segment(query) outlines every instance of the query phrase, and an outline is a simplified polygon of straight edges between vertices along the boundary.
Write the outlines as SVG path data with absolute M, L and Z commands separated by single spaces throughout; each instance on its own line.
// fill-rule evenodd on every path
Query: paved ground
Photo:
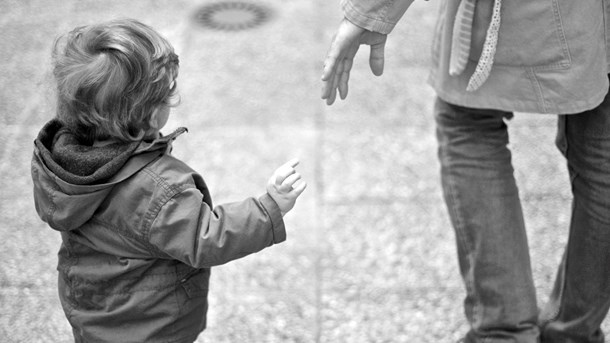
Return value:
M 366 70 L 365 56 L 358 59 L 348 100 L 327 108 L 319 98 L 322 59 L 339 18 L 338 1 L 317 0 L 247 1 L 265 5 L 274 12 L 269 21 L 260 27 L 233 33 L 198 27 L 192 19 L 197 8 L 209 1 L 165 0 L 113 1 L 5 0 L 0 3 L 0 90 L 2 135 L 0 139 L 0 336 L 1 342 L 70 342 L 70 329 L 57 302 L 55 264 L 60 237 L 37 218 L 33 208 L 29 167 L 32 141 L 40 126 L 54 114 L 48 74 L 50 47 L 55 36 L 75 26 L 116 17 L 135 17 L 157 28 L 174 43 L 182 61 L 179 82 L 182 99 L 167 127 L 186 126 L 191 130 L 176 143 L 174 152 L 204 174 L 217 204 L 259 194 L 273 168 L 294 156 L 301 157 L 301 170 L 310 186 L 287 219 L 289 241 L 243 259 L 214 269 L 211 287 L 209 325 L 198 342 L 453 342 L 466 330 L 461 308 L 463 290 L 458 275 L 453 235 L 440 194 L 433 122 L 431 116 L 432 90 L 425 84 L 430 40 L 437 4 L 418 0 L 392 35 L 387 50 L 386 76 L 375 78 Z M 555 124 L 553 116 L 520 115 L 511 122 L 512 147 L 528 225 L 539 303 L 546 299 L 566 237 L 570 197 L 562 159 L 553 146 Z

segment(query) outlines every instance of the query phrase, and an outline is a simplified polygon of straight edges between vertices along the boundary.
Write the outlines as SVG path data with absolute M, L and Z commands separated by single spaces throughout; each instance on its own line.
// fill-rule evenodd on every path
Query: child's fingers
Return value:
M 296 172 L 294 169 L 290 168 L 285 168 L 287 169 L 278 170 L 276 173 L 275 182 L 276 187 L 280 187 L 286 178 Z
M 289 186 L 293 186 L 293 184 L 297 181 L 301 179 L 301 174 L 297 172 L 295 172 L 289 176 L 283 181 L 282 186 L 286 185 Z
M 284 180 L 279 188 L 282 192 L 287 192 L 291 190 L 295 182 L 301 179 L 301 175 L 297 172 L 295 172 L 284 179 Z
M 307 184 L 305 181 L 301 181 L 300 183 L 295 186 L 293 186 L 293 192 L 298 196 L 304 191 L 307 186 Z
M 286 167 L 287 166 L 292 168 L 296 167 L 299 163 L 300 162 L 298 158 L 292 158 L 281 166 L 280 168 Z
M 275 179 L 275 185 L 279 187 L 287 177 L 295 173 L 296 172 L 294 168 L 295 167 L 299 164 L 299 160 L 296 158 L 290 160 L 278 168 L 275 173 L 276 174 Z

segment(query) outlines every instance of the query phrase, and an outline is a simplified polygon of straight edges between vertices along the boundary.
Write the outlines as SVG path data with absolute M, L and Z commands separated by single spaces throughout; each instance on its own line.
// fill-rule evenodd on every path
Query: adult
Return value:
M 567 0 L 455 0 L 442 1 L 433 41 L 430 82 L 437 94 L 434 111 L 437 128 L 443 194 L 456 235 L 460 270 L 466 288 L 465 313 L 471 328 L 463 340 L 467 342 L 503 343 L 564 342 L 604 342 L 604 336 L 600 328 L 610 306 L 610 101 L 608 94 L 608 50 L 610 31 L 605 21 L 610 16 L 610 2 L 606 0 L 577 1 Z M 509 151 L 506 121 L 515 112 L 558 114 L 557 146 L 567 160 L 573 195 L 573 205 L 569 238 L 550 299 L 542 311 L 538 311 L 523 216 Z M 375 75 L 382 75 L 386 38 L 413 0 L 342 0 L 344 17 L 333 39 L 324 65 L 322 97 L 330 106 L 338 95 L 345 100 L 353 58 L 360 45 L 370 45 L 370 67 Z

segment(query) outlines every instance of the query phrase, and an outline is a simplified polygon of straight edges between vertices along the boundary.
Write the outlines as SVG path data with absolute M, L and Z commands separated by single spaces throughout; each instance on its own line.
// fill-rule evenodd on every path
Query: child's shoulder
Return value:
M 169 154 L 164 154 L 146 166 L 141 172 L 147 175 L 157 184 L 167 187 L 176 187 L 183 188 L 194 187 L 199 188 L 199 186 L 203 181 L 202 176 L 186 163 L 180 159 Z

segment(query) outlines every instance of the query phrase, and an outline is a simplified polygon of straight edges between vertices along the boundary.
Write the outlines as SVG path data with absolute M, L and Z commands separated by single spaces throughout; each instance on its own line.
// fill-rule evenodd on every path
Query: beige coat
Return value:
M 578 1 L 568 0 L 503 0 L 500 14 L 501 20 L 493 66 L 487 80 L 477 91 L 466 91 L 467 84 L 476 67 L 490 22 L 493 4 L 493 0 L 477 0 L 472 27 L 471 53 L 464 72 L 456 77 L 448 74 L 454 21 L 460 0 L 439 0 L 441 5 L 432 45 L 432 62 L 429 82 L 443 100 L 458 105 L 476 108 L 489 108 L 510 111 L 561 114 L 579 113 L 599 105 L 608 91 L 608 44 L 610 25 L 606 25 L 604 17 L 610 15 L 610 4 L 605 0 Z M 413 0 L 342 0 L 342 5 L 346 18 L 357 25 L 376 32 L 389 33 L 407 9 Z

